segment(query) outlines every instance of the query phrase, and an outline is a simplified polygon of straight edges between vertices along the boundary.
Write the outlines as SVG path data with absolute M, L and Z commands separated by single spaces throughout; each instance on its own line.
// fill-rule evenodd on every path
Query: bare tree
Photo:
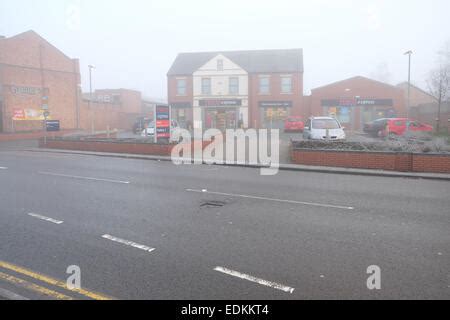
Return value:
M 436 122 L 436 132 L 440 132 L 440 121 L 441 109 L 442 103 L 450 100 L 450 40 L 447 43 L 439 53 L 439 59 L 437 67 L 431 71 L 428 82 L 429 89 L 431 94 L 437 98 L 438 102 L 438 108 Z

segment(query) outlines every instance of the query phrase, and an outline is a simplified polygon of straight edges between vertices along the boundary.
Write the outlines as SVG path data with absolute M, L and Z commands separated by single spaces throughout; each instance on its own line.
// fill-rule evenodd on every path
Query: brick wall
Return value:
M 413 162 L 412 171 L 417 172 L 422 172 L 443 173 L 450 173 L 450 155 L 425 155 L 415 154 L 413 157 Z
M 92 121 L 93 119 L 95 131 L 104 131 L 108 129 L 112 130 L 116 129 L 121 130 L 126 130 L 131 131 L 136 118 L 141 114 L 139 113 L 133 113 L 123 112 L 120 106 L 110 103 L 92 102 L 89 108 L 89 101 L 83 100 L 80 106 L 80 127 L 84 130 L 91 131 L 92 127 Z
M 44 148 L 63 149 L 70 150 L 87 151 L 96 152 L 132 154 L 166 156 L 171 156 L 172 149 L 174 148 L 175 144 L 166 144 L 140 143 L 117 141 L 98 141 L 86 140 L 48 139 L 46 145 L 42 138 L 39 142 L 39 147 Z M 194 148 L 197 148 L 201 146 L 202 150 L 212 142 L 202 141 L 193 141 L 190 145 L 191 149 L 191 155 L 194 155 Z M 184 149 L 188 148 L 189 144 L 186 144 Z
M 294 149 L 291 153 L 291 160 L 294 164 L 318 166 L 341 167 L 347 168 L 370 169 L 409 172 L 450 173 L 450 155 L 421 154 L 409 153 L 379 152 L 340 151 L 318 150 Z
M 183 103 L 187 102 L 193 104 L 193 77 L 191 76 L 169 76 L 168 79 L 168 99 L 169 103 Z M 180 78 L 186 79 L 186 94 L 185 96 L 181 96 L 177 95 L 177 79 Z

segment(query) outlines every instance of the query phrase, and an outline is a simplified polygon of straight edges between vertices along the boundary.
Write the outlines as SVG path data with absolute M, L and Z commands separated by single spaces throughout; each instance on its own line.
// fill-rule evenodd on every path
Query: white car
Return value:
M 146 129 L 143 130 L 141 134 L 141 137 L 146 137 L 153 138 L 155 133 L 155 125 L 154 121 L 151 121 Z M 177 121 L 173 120 L 171 122 L 171 133 L 175 130 L 179 128 Z M 177 142 L 172 139 L 173 135 L 174 134 L 171 134 L 171 139 L 172 141 L 170 142 Z
M 333 141 L 346 139 L 346 134 L 343 128 L 337 119 L 330 117 L 312 117 L 306 122 L 303 134 L 304 139 L 313 140 L 333 140 Z

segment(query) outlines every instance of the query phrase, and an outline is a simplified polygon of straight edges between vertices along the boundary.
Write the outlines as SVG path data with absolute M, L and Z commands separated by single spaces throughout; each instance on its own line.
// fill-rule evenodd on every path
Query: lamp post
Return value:
M 411 82 L 411 55 L 414 53 L 410 50 L 406 52 L 405 51 L 404 55 L 408 55 L 408 81 L 407 100 L 407 106 L 406 110 L 407 114 L 406 118 L 407 118 L 406 128 L 406 132 L 410 131 L 409 130 L 409 120 L 410 104 L 410 100 Z
M 94 113 L 92 109 L 92 104 L 91 106 L 92 100 L 92 69 L 95 69 L 95 66 L 91 65 L 88 65 L 89 71 L 89 77 L 90 89 L 89 104 L 88 102 L 89 109 L 91 113 L 91 133 L 94 134 L 95 132 L 95 128 Z

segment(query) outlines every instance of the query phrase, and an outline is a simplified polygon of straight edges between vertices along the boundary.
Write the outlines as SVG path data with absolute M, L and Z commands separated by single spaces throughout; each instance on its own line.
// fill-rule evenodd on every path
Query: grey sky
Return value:
M 171 0 L 159 1 L 137 0 L 0 0 L 0 34 L 8 37 L 32 28 L 71 57 L 80 58 L 83 77 L 83 87 L 87 88 L 87 64 L 93 64 L 97 67 L 94 77 L 94 88 L 130 88 L 139 90 L 149 97 L 166 98 L 166 73 L 178 52 L 291 48 L 303 48 L 305 61 L 305 93 L 315 87 L 357 75 L 373 77 L 395 84 L 407 79 L 407 58 L 402 54 L 411 48 L 414 52 L 413 61 L 413 82 L 424 87 L 427 74 L 437 60 L 436 53 L 450 37 L 450 0 L 373 0 L 369 1 L 331 0 L 300 1 L 228 0 L 224 1 L 208 0 Z

